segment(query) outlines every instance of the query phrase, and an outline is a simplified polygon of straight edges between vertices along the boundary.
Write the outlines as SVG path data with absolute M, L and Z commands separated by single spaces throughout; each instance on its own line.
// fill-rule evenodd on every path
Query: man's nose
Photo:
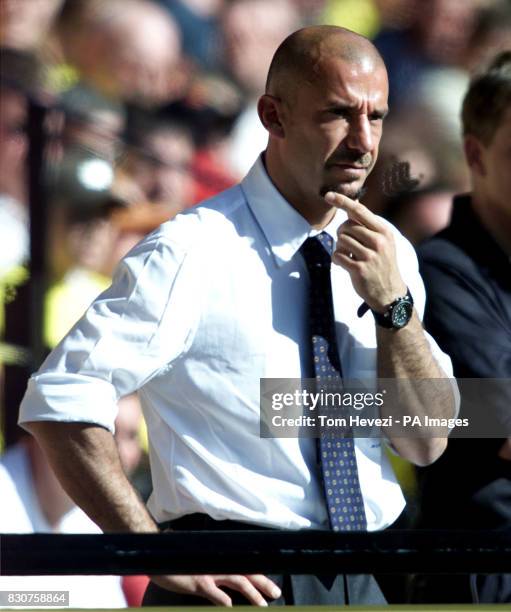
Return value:
M 362 153 L 366 153 L 372 151 L 374 144 L 374 138 L 372 133 L 370 121 L 367 116 L 361 114 L 352 118 L 346 141 L 347 146 L 351 149 Z

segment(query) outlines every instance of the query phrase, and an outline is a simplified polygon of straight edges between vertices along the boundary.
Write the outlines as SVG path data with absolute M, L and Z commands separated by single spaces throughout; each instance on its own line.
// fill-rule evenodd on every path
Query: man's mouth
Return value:
M 369 170 L 373 161 L 370 153 L 367 153 L 360 156 L 356 156 L 330 160 L 327 164 L 327 166 L 332 166 L 355 170 Z
M 336 168 L 350 173 L 359 174 L 366 174 L 368 170 L 368 166 L 364 166 L 356 164 L 342 162 L 328 163 L 328 167 L 332 168 Z
M 339 167 L 351 169 L 362 170 L 367 170 L 369 166 L 353 164 L 354 163 L 342 162 L 334 162 L 332 165 Z

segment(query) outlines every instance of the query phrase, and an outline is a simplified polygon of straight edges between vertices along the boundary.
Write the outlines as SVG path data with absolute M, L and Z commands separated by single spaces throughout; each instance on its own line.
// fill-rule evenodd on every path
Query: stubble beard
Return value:
M 359 187 L 356 187 L 347 183 L 336 184 L 326 185 L 321 188 L 320 195 L 323 197 L 330 191 L 343 195 L 353 200 L 359 200 L 367 193 L 367 188 L 363 185 Z

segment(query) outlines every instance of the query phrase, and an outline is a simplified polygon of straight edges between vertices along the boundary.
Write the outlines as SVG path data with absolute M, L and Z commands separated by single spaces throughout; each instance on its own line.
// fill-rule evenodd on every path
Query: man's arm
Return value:
M 404 398 L 398 405 L 407 409 L 405 413 L 411 417 L 418 416 L 422 422 L 425 415 L 432 418 L 452 418 L 455 414 L 454 399 L 450 383 L 446 380 L 446 384 L 441 384 L 439 379 L 447 379 L 446 375 L 436 362 L 415 309 L 413 315 L 408 325 L 400 330 L 385 329 L 377 326 L 377 373 L 379 378 L 392 378 L 401 381 L 408 379 L 414 381 L 435 379 L 435 382 L 405 386 L 404 382 L 399 382 L 398 387 Z M 422 466 L 431 464 L 442 454 L 447 445 L 447 429 L 445 437 L 410 438 L 393 436 L 393 431 L 390 427 L 386 432 L 395 450 L 403 457 L 417 465 Z M 382 416 L 386 416 L 385 403 L 382 407 Z M 396 417 L 396 411 L 392 410 L 388 413 Z M 427 432 L 425 426 L 422 431 Z
M 63 487 L 76 504 L 105 532 L 125 531 L 142 532 L 157 532 L 158 528 L 128 480 L 122 468 L 113 434 L 101 427 L 84 423 L 67 423 L 38 421 L 24 424 L 26 428 L 34 435 L 46 454 L 51 466 Z
M 61 484 L 70 497 L 105 531 L 158 532 L 158 527 L 124 474 L 113 435 L 108 430 L 91 424 L 32 421 L 24 425 L 33 434 L 46 453 L 49 461 Z M 280 597 L 280 592 L 275 584 L 263 575 L 248 575 L 167 576 L 163 575 L 150 577 L 159 586 L 175 592 L 194 594 L 205 598 L 217 605 L 232 606 L 231 598 L 219 587 L 225 586 L 242 593 L 251 604 L 263 606 L 268 605 L 261 593 L 270 598 Z
M 328 193 L 326 197 L 328 202 L 346 211 L 349 218 L 338 230 L 338 244 L 332 260 L 349 272 L 354 289 L 372 309 L 383 313 L 388 305 L 398 297 L 406 294 L 406 287 L 398 268 L 393 232 L 386 224 L 363 205 L 339 194 Z M 385 378 L 418 380 L 446 378 L 446 374 L 437 364 L 419 318 L 416 311 L 408 325 L 400 330 L 377 328 L 377 349 L 378 377 Z M 452 418 L 455 414 L 455 399 L 449 384 L 429 388 L 426 394 L 416 392 L 411 385 L 405 401 L 401 405 L 406 406 L 406 415 L 423 417 Z M 401 456 L 418 465 L 426 465 L 436 460 L 443 452 L 447 443 L 447 429 L 445 436 L 438 438 L 409 438 L 393 436 L 393 432 L 390 428 L 387 433 L 395 449 Z M 385 406 L 381 414 L 385 417 Z

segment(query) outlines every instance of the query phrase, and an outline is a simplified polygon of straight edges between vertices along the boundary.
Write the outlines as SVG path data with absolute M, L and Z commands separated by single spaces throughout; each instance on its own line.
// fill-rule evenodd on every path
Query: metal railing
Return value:
M 503 573 L 511 569 L 511 531 L 422 531 L 390 530 L 368 533 L 337 533 L 322 531 L 196 531 L 149 534 L 60 535 L 34 534 L 25 535 L 9 534 L 0 536 L 0 573 L 5 575 L 130 574 L 170 573 L 175 574 L 206 573 L 293 573 L 297 574 L 342 573 Z

